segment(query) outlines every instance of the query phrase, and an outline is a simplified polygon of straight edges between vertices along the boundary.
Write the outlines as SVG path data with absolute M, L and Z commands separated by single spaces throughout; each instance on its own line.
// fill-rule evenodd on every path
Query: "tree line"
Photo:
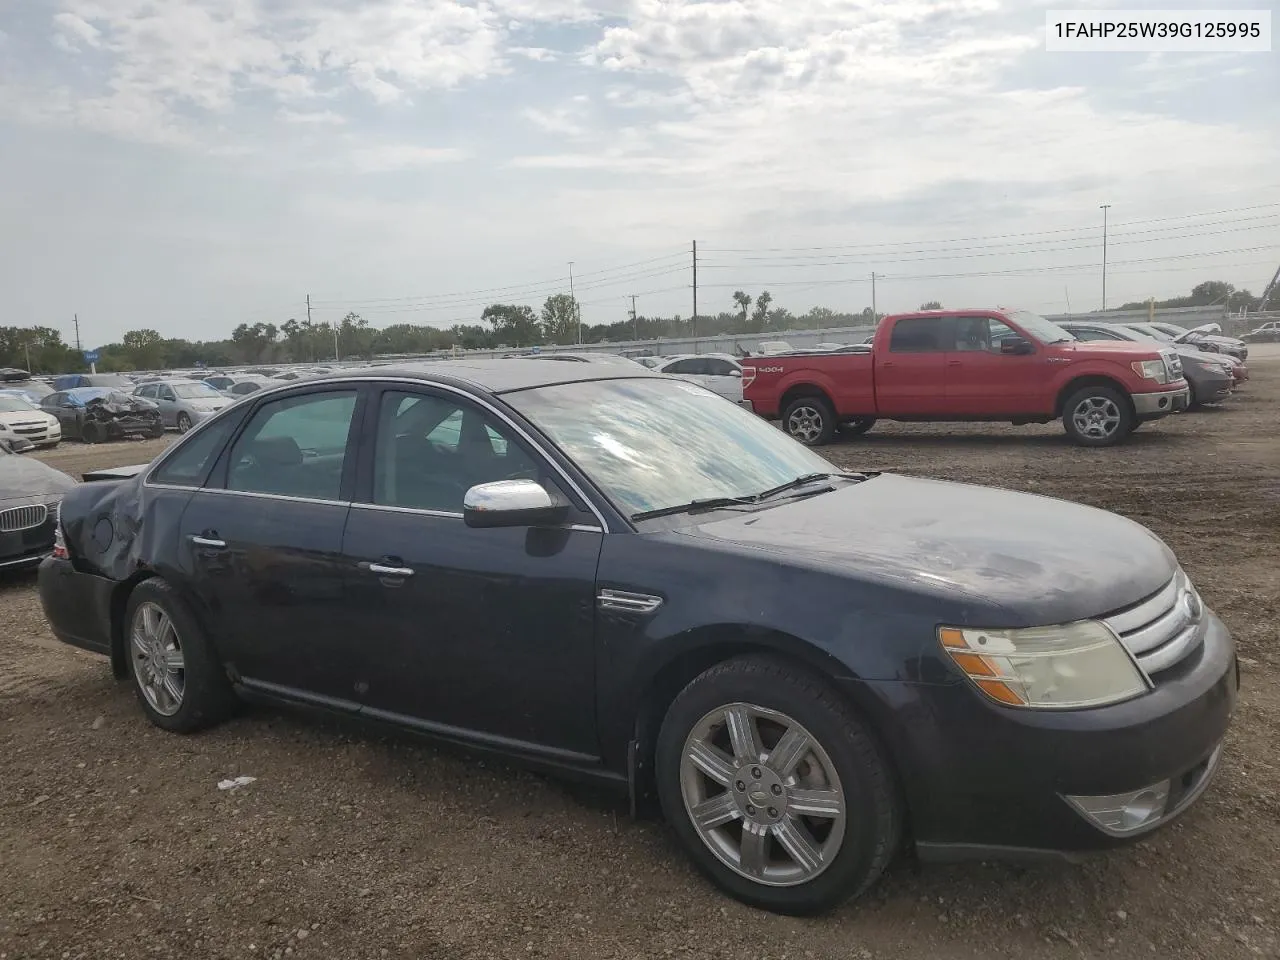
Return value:
M 734 334 L 750 335 L 770 332 L 874 325 L 878 317 L 869 306 L 857 312 L 842 312 L 818 305 L 799 315 L 776 305 L 768 289 L 753 297 L 742 289 L 732 293 L 730 309 L 699 317 L 634 315 L 607 324 L 580 324 L 579 304 L 566 293 L 548 297 L 539 311 L 527 305 L 495 303 L 484 308 L 476 323 L 459 323 L 447 328 L 401 323 L 375 329 L 365 318 L 351 311 L 337 323 L 290 319 L 280 323 L 239 323 L 227 339 L 207 341 L 167 338 L 154 329 L 130 330 L 119 341 L 98 347 L 97 369 L 102 372 L 274 363 L 369 359 L 378 356 L 427 353 L 450 349 L 522 349 L 537 345 L 610 342 Z M 63 342 L 61 333 L 51 327 L 0 326 L 0 367 L 18 368 L 41 374 L 85 371 L 87 366 L 81 353 Z M 1194 287 L 1190 295 L 1156 303 L 1157 308 L 1225 303 L 1233 310 L 1256 308 L 1257 298 L 1222 281 L 1207 281 Z M 920 309 L 941 309 L 937 300 L 921 304 Z M 1144 308 L 1146 303 L 1131 303 L 1115 309 Z

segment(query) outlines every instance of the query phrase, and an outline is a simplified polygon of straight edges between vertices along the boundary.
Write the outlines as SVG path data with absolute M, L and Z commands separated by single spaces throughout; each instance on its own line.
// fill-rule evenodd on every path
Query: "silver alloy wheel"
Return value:
M 842 846 L 846 824 L 846 804 L 842 786 L 832 760 L 815 737 L 798 722 L 784 714 L 741 701 L 716 708 L 697 722 L 686 739 L 680 763 L 680 785 L 686 812 L 699 836 L 720 861 L 743 877 L 768 886 L 785 887 L 810 882 L 830 866 Z
M 1073 424 L 1078 432 L 1087 437 L 1105 439 L 1114 435 L 1119 428 L 1121 421 L 1121 413 L 1117 404 L 1109 397 L 1097 395 L 1087 397 L 1076 406 L 1072 414 Z
M 192 425 L 190 418 L 187 414 L 183 413 L 178 416 L 176 424 L 179 432 L 184 434 L 190 430 Z
M 820 437 L 823 425 L 822 412 L 811 406 L 805 405 L 794 408 L 789 415 L 787 421 L 787 430 L 794 437 L 806 443 L 811 443 Z
M 160 606 L 151 602 L 143 602 L 135 611 L 132 624 L 130 650 L 134 674 L 140 690 L 153 710 L 164 716 L 173 716 L 181 708 L 185 687 L 185 662 L 178 633 L 170 618 Z

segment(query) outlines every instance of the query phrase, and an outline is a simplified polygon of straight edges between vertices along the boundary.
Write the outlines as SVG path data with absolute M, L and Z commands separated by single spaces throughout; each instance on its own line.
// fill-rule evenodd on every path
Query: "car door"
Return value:
M 1042 385 L 1052 374 L 1044 349 L 1032 339 L 994 316 L 955 317 L 953 322 L 954 340 L 945 360 L 945 388 L 948 410 L 955 414 L 975 417 L 1034 413 L 1043 404 Z M 1030 344 L 1033 352 L 1024 354 L 1002 352 L 1002 343 L 1018 339 Z
M 945 392 L 945 360 L 947 352 L 954 340 L 951 317 L 924 317 L 907 317 L 896 321 L 891 333 L 888 350 L 875 357 L 875 392 L 877 409 L 886 417 L 900 416 L 909 417 L 948 413 Z
M 342 707 L 350 698 L 350 658 L 363 630 L 351 618 L 343 595 L 344 575 L 340 551 L 353 480 L 356 413 L 363 394 L 358 386 L 343 384 L 297 391 L 256 403 L 236 420 L 244 424 L 224 451 L 206 483 L 192 497 L 182 516 L 180 553 L 187 581 L 208 614 L 206 624 L 224 660 L 248 688 Z
M 80 412 L 80 407 L 76 405 L 72 396 L 68 391 L 61 391 L 45 397 L 41 402 L 41 406 L 58 420 L 65 439 L 82 439 Z
M 177 396 L 171 386 L 167 384 L 156 384 L 154 388 L 154 393 L 149 397 L 159 408 L 162 424 L 166 427 L 176 427 L 177 407 Z
M 352 611 L 362 624 L 359 662 L 354 689 L 370 716 L 540 754 L 582 759 L 598 756 L 594 701 L 594 631 L 595 577 L 603 534 L 600 520 L 566 486 L 554 467 L 508 420 L 466 394 L 441 387 L 387 386 L 367 410 L 360 484 L 343 539 Z M 471 485 L 517 477 L 537 479 L 576 503 L 574 521 L 558 528 L 472 528 L 463 520 L 463 496 Z
M 741 370 L 738 365 L 722 358 L 714 357 L 703 357 L 704 371 L 701 379 L 704 385 L 719 395 L 736 403 L 741 401 L 743 395 Z

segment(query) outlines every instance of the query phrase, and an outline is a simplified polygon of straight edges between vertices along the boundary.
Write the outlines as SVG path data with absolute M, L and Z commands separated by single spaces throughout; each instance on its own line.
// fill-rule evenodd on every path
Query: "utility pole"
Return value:
M 1069 315 L 1071 310 L 1069 290 L 1068 286 L 1064 285 L 1064 293 L 1066 300 L 1066 310 Z
M 75 328 L 76 348 L 78 352 L 82 351 L 79 322 L 78 321 L 78 313 L 73 314 Z
M 873 321 L 878 323 L 878 316 L 876 294 L 876 282 L 877 276 L 874 270 L 871 274 L 871 293 L 872 301 Z
M 693 311 L 691 321 L 691 334 L 696 337 L 696 324 L 698 313 L 698 305 L 697 264 L 698 264 L 696 239 L 692 243 L 692 302 Z
M 637 341 L 639 340 L 638 333 L 638 323 L 636 309 L 636 295 L 630 295 L 631 303 L 631 309 L 630 311 L 633 322 L 633 339 Z
M 569 273 L 570 294 L 574 312 L 574 317 L 577 328 L 577 341 L 580 346 L 582 342 L 582 334 L 580 313 L 574 292 L 573 261 L 568 261 Z
M 1103 213 L 1103 235 L 1102 258 L 1102 312 L 1107 309 L 1106 283 L 1107 251 L 1107 212 L 1111 204 L 1103 204 L 1099 206 Z
M 31 363 L 29 351 L 29 346 L 30 344 L 29 339 L 25 339 L 23 344 L 26 358 L 26 368 L 28 373 L 31 373 Z

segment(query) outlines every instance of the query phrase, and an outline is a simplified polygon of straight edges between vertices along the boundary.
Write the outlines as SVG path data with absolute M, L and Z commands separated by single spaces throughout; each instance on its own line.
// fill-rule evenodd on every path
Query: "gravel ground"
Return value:
M 901 861 L 863 901 L 816 920 L 796 920 L 755 912 L 721 896 L 691 871 L 661 823 L 631 821 L 613 798 L 458 754 L 284 713 L 256 710 L 217 730 L 184 739 L 145 724 L 129 690 L 114 683 L 104 661 L 59 645 L 47 632 L 31 576 L 0 580 L 0 757 L 0 958 L 216 957 L 431 958 L 553 957 L 892 958 L 1280 957 L 1280 704 L 1276 622 L 1280 591 L 1280 348 L 1256 347 L 1250 363 L 1255 379 L 1225 407 L 1145 426 L 1120 450 L 1086 451 L 1065 444 L 1060 426 L 878 425 L 869 436 L 828 450 L 843 465 L 991 484 L 1073 499 L 1118 511 L 1151 527 L 1177 551 L 1205 597 L 1234 631 L 1243 659 L 1243 695 L 1220 776 L 1195 808 L 1172 827 L 1129 849 L 1074 866 L 1019 867 L 983 864 L 918 869 Z M 40 457 L 67 471 L 141 462 L 166 441 L 88 447 L 69 443 Z M 258 778 L 240 791 L 219 792 L 217 781 L 242 774 Z

